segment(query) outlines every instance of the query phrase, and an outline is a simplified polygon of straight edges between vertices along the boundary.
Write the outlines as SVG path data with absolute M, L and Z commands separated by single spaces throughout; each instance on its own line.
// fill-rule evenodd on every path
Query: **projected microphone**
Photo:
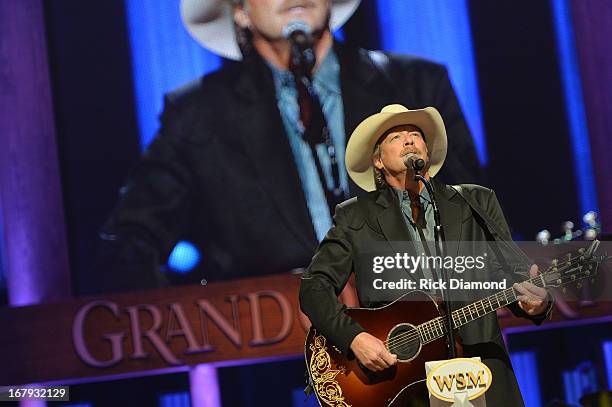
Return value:
M 283 28 L 282 33 L 283 37 L 289 41 L 291 45 L 291 64 L 294 68 L 299 70 L 301 75 L 310 78 L 310 73 L 314 67 L 316 62 L 315 53 L 313 47 L 312 29 L 307 23 L 301 20 L 294 20 L 290 22 Z
M 404 163 L 406 167 L 412 169 L 415 173 L 419 173 L 424 167 L 425 165 L 425 161 L 418 156 L 418 155 L 414 153 L 410 153 L 404 156 Z

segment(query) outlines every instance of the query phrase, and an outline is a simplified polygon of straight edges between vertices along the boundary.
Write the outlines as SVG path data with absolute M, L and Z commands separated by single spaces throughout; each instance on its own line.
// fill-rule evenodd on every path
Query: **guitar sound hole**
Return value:
M 421 343 L 417 328 L 410 324 L 405 323 L 396 325 L 390 332 L 387 341 L 387 347 L 391 353 L 397 355 L 399 362 L 406 362 L 412 360 L 418 355 L 421 349 Z

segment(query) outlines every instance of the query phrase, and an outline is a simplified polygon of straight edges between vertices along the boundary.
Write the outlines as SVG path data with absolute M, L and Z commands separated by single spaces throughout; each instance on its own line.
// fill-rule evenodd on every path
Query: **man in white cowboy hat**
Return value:
M 181 0 L 181 13 L 188 31 L 205 47 L 229 59 L 220 70 L 203 77 L 166 96 L 159 133 L 130 177 L 114 213 L 103 228 L 99 263 L 106 271 L 115 270 L 122 278 L 104 281 L 120 281 L 125 289 L 159 285 L 157 272 L 178 239 L 190 240 L 203 251 L 198 273 L 192 273 L 186 278 L 198 281 L 204 277 L 211 281 L 268 273 L 284 272 L 307 265 L 317 245 L 331 225 L 331 213 L 335 205 L 328 198 L 331 190 L 343 200 L 358 193 L 359 189 L 348 177 L 343 159 L 347 135 L 362 119 L 390 103 L 399 102 L 411 107 L 436 106 L 445 118 L 449 134 L 449 151 L 462 152 L 448 160 L 442 175 L 449 182 L 468 182 L 478 177 L 479 166 L 471 136 L 444 67 L 422 59 L 348 47 L 333 40 L 331 32 L 347 20 L 359 4 L 359 0 Z M 289 71 L 289 42 L 283 37 L 283 28 L 297 19 L 311 29 L 316 63 L 312 77 L 314 92 L 327 123 L 329 141 L 333 149 L 307 143 L 299 93 L 293 76 Z M 334 152 L 337 164 L 332 163 L 330 151 Z
M 394 104 L 385 107 L 359 124 L 351 136 L 346 149 L 346 167 L 353 181 L 368 193 L 346 201 L 337 207 L 334 219 L 335 224 L 326 235 L 306 272 L 301 277 L 300 306 L 320 333 L 345 354 L 352 352 L 363 365 L 373 371 L 383 370 L 397 363 L 397 357 L 389 352 L 382 341 L 367 332 L 344 312 L 344 306 L 337 301 L 335 293 L 340 292 L 351 274 L 355 271 L 360 304 L 365 307 L 374 307 L 395 299 L 405 292 L 392 292 L 396 295 L 389 299 L 389 291 L 372 289 L 372 279 L 382 276 L 373 272 L 370 261 L 363 268 L 361 255 L 374 247 L 394 247 L 399 242 L 430 242 L 434 240 L 434 220 L 430 195 L 421 183 L 414 180 L 414 172 L 409 160 L 424 160 L 423 176 L 433 185 L 447 242 L 487 242 L 493 240 L 500 246 L 500 259 L 496 258 L 504 275 L 513 282 L 526 280 L 528 273 L 534 277 L 538 271 L 512 242 L 507 223 L 493 191 L 474 184 L 450 186 L 438 181 L 437 177 L 447 157 L 447 138 L 444 123 L 438 111 L 432 107 L 410 110 L 401 105 Z M 515 407 L 523 404 L 494 312 L 460 328 L 460 334 L 466 356 L 480 356 L 493 372 L 492 386 L 486 394 L 487 405 Z M 511 309 L 516 315 L 541 323 L 552 307 L 547 291 L 530 283 L 514 285 L 520 302 L 512 304 Z M 422 278 L 430 278 L 424 270 L 420 270 Z

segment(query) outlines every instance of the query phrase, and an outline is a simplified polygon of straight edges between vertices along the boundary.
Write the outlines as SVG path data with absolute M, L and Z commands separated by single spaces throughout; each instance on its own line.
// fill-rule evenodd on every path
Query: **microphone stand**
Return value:
M 287 34 L 288 39 L 290 43 L 290 66 L 296 80 L 305 81 L 305 86 L 311 86 L 312 81 L 312 77 L 311 73 L 316 63 L 316 58 L 314 50 L 312 37 L 300 27 Z
M 422 167 L 414 163 L 413 168 L 415 173 L 414 180 L 423 182 L 429 194 L 433 206 L 435 227 L 434 231 L 436 254 L 444 259 L 446 255 L 446 241 L 442 224 L 441 225 L 439 210 L 432 185 L 427 179 L 420 174 Z M 447 341 L 447 354 L 449 359 L 456 358 L 455 345 L 455 334 L 453 329 L 452 310 L 452 306 L 448 289 L 441 289 L 445 308 L 446 335 Z M 450 287 L 449 277 L 443 261 L 440 270 L 442 279 L 444 283 L 444 287 Z

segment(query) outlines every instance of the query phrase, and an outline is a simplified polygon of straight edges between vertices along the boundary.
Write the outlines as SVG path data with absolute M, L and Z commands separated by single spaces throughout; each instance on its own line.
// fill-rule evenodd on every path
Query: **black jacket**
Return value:
M 177 240 L 186 239 L 195 243 L 202 252 L 201 273 L 195 279 L 205 278 L 209 281 L 287 271 L 307 266 L 317 245 L 314 231 L 298 174 L 277 105 L 271 71 L 259 57 L 255 56 L 241 62 L 229 62 L 221 69 L 167 95 L 159 132 L 130 176 L 117 206 L 102 230 L 97 269 L 100 290 L 115 288 L 129 289 L 159 286 L 159 265 L 164 263 Z M 448 182 L 470 182 L 479 176 L 479 168 L 473 142 L 444 67 L 422 59 L 351 48 L 336 44 L 335 48 L 341 67 L 340 77 L 347 139 L 359 122 L 388 104 L 400 103 L 410 108 L 437 107 L 446 123 L 449 142 L 449 157 L 440 176 Z M 358 188 L 351 184 L 351 196 L 358 195 Z

